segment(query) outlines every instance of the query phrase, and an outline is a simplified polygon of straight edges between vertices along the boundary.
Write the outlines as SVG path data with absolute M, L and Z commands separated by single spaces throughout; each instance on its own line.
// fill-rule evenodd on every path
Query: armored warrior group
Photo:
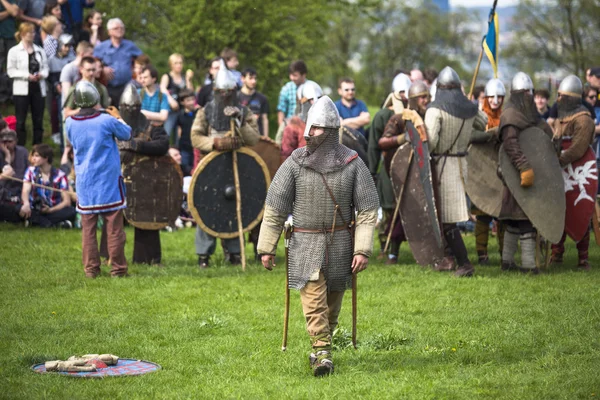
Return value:
M 565 78 L 558 89 L 558 117 L 549 124 L 540 117 L 534 103 L 533 82 L 521 71 L 513 77 L 508 100 L 503 82 L 492 78 L 485 87 L 485 98 L 481 110 L 464 95 L 458 74 L 450 67 L 443 68 L 432 88 L 401 73 L 394 79 L 392 91 L 373 120 L 368 141 L 358 131 L 344 126 L 335 105 L 316 82 L 308 80 L 298 87 L 296 115 L 288 120 L 276 139 L 282 149 L 281 162 L 268 166 L 254 116 L 236 100 L 236 77 L 222 64 L 214 82 L 212 99 L 196 114 L 191 137 L 198 163 L 190 189 L 190 206 L 198 223 L 195 242 L 199 266 L 207 269 L 220 237 L 227 259 L 233 264 L 244 264 L 244 233 L 252 231 L 256 256 L 267 270 L 272 270 L 281 233 L 285 235 L 287 287 L 299 291 L 312 348 L 309 360 L 315 377 L 333 373 L 332 340 L 346 289 L 353 289 L 353 325 L 356 321 L 356 274 L 368 267 L 380 209 L 383 216 L 377 235 L 387 264 L 397 263 L 401 243 L 407 242 L 417 263 L 441 271 L 450 271 L 462 278 L 475 273 L 458 225 L 474 216 L 478 264 L 487 266 L 490 225 L 496 224 L 503 270 L 536 274 L 550 262 L 562 262 L 566 235 L 577 242 L 580 269 L 589 270 L 588 251 L 597 184 L 597 166 L 592 148 L 594 124 L 588 109 L 582 105 L 582 83 L 575 75 Z M 156 264 L 162 262 L 159 230 L 170 217 L 171 200 L 146 202 L 141 199 L 167 197 L 181 190 L 181 177 L 165 158 L 169 142 L 163 128 L 149 123 L 140 111 L 140 97 L 133 87 L 124 88 L 119 111 L 112 107 L 100 110 L 98 90 L 88 82 L 77 83 L 73 100 L 80 111 L 66 120 L 66 131 L 74 149 L 79 211 L 82 215 L 83 259 L 87 277 L 98 276 L 101 256 L 107 257 L 114 276 L 126 275 L 122 210 L 135 229 L 133 262 Z M 101 249 L 96 241 L 95 228 L 98 215 L 105 220 Z M 514 259 L 520 243 L 520 266 Z M 143 176 L 143 171 L 164 170 Z M 265 145 L 276 147 L 268 138 Z

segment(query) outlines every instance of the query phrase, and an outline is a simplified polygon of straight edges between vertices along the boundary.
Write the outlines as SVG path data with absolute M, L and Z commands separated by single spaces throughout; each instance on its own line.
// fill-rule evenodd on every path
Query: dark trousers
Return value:
M 76 215 L 76 211 L 74 207 L 69 206 L 52 213 L 44 214 L 36 210 L 32 210 L 32 213 L 30 219 L 31 224 L 46 228 L 51 227 L 63 221 L 70 220 L 74 219 Z
M 29 83 L 29 94 L 25 96 L 13 96 L 13 100 L 15 107 L 15 111 L 17 122 L 18 145 L 25 146 L 27 140 L 26 125 L 26 120 L 30 107 L 31 109 L 33 128 L 33 145 L 41 143 L 43 138 L 43 119 L 45 104 L 45 99 L 41 94 L 40 85 L 36 83 Z
M 0 73 L 5 73 L 6 71 L 7 56 L 9 49 L 15 46 L 17 41 L 13 38 L 0 38 Z
M 133 263 L 154 264 L 160 264 L 162 253 L 161 255 L 160 230 L 147 230 L 136 228 L 135 227 L 134 238 Z
M 123 92 L 125 88 L 125 84 L 120 86 L 108 86 L 107 89 L 109 96 L 111 100 L 111 105 L 117 108 L 119 107 L 120 99 Z
M 2 221 L 14 223 L 18 223 L 22 221 L 22 219 L 19 214 L 22 205 L 21 203 L 1 202 L 0 200 L 0 221 Z
M 444 223 L 442 227 L 445 240 L 452 253 L 456 258 L 457 264 L 461 267 L 470 264 L 467 251 L 459 229 L 456 223 Z

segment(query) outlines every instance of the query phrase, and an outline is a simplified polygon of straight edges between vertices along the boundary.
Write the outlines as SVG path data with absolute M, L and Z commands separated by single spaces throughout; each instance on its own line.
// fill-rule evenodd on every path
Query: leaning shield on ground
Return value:
M 124 216 L 130 224 L 140 229 L 153 230 L 158 230 L 174 223 L 179 214 L 182 202 L 183 186 L 183 176 L 180 168 L 170 156 L 142 156 L 136 155 L 131 162 L 123 165 L 122 170 L 126 191 L 127 208 L 124 209 Z
M 234 181 L 233 162 L 233 152 L 221 152 L 213 151 L 202 158 L 193 175 L 188 195 L 188 204 L 196 222 L 201 229 L 213 236 L 226 239 L 238 237 L 238 225 L 236 209 L 236 190 Z M 270 176 L 267 166 L 261 157 L 255 152 L 248 148 L 243 147 L 237 150 L 237 158 L 241 199 L 242 228 L 244 232 L 250 232 L 262 219 L 267 191 L 270 183 Z
M 431 192 L 422 185 L 418 159 L 415 151 L 413 155 L 412 160 L 409 164 L 411 150 L 413 151 L 411 143 L 405 143 L 394 154 L 391 164 L 391 179 L 396 198 L 402 193 L 400 201 L 400 215 L 405 233 L 415 260 L 421 265 L 425 266 L 434 264 L 443 258 L 444 254 L 441 238 L 435 238 L 440 232 L 436 214 L 435 220 L 430 219 L 429 203 L 426 199 L 427 193 L 433 193 L 431 187 Z
M 491 141 L 484 143 L 473 143 L 469 148 L 467 158 L 468 172 L 466 182 L 466 191 L 470 199 L 476 207 L 488 215 L 498 218 L 502 204 L 503 185 L 497 173 L 498 163 L 498 153 L 496 141 Z
M 442 237 L 435 197 L 435 193 L 433 183 L 429 149 L 427 143 L 422 142 L 419 132 L 410 120 L 405 120 L 405 127 L 409 140 L 412 145 L 414 152 L 414 157 L 419 174 L 420 185 L 423 189 L 424 193 L 425 209 L 427 216 L 428 222 L 433 230 L 434 237 L 438 246 L 443 246 Z
M 521 208 L 541 235 L 552 243 L 557 243 L 561 238 L 564 230 L 566 206 L 564 190 L 564 182 L 560 165 L 553 145 L 549 137 L 540 129 L 536 127 L 531 127 L 519 133 L 519 143 L 523 153 L 532 167 L 535 176 L 533 186 L 525 188 L 520 185 L 521 181 L 520 174 L 512 163 L 510 158 L 506 153 L 502 145 L 499 151 L 499 158 L 502 175 L 507 186 Z
M 566 208 L 565 231 L 574 241 L 580 241 L 588 231 L 591 219 L 594 213 L 595 205 L 595 200 L 598 187 L 598 172 L 595 154 L 590 146 L 582 158 L 566 166 L 563 170 L 564 186 L 566 201 Z M 570 141 L 562 141 L 563 150 L 569 147 Z
M 344 126 L 340 126 L 340 143 L 353 150 L 357 152 L 358 156 L 363 160 L 366 165 L 368 165 L 367 151 L 368 143 L 365 137 L 357 130 Z
M 271 139 L 262 135 L 259 141 L 256 145 L 249 147 L 260 156 L 267 166 L 270 175 L 270 179 L 272 179 L 281 164 L 281 151 L 279 146 Z

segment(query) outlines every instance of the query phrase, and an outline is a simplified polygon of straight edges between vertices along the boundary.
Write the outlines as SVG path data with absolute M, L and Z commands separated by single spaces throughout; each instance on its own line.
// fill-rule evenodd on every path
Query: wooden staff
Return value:
M 3 178 L 4 178 L 22 183 L 28 183 L 32 185 L 33 186 L 56 192 L 64 192 L 70 194 L 76 194 L 74 191 L 55 188 L 48 186 L 31 182 L 25 182 L 24 180 L 6 175 L 2 174 L 0 174 Z
M 596 201 L 594 211 L 592 218 L 592 223 L 594 232 L 595 240 L 598 246 L 599 244 L 600 246 L 600 223 L 598 219 L 600 215 L 600 207 Z
M 471 84 L 469 93 L 468 98 L 470 100 L 473 94 L 474 89 L 476 81 L 479 72 L 481 61 L 482 63 L 483 51 L 483 44 L 482 44 L 479 55 L 478 60 L 473 78 Z
M 395 226 L 395 222 L 399 213 L 400 202 L 402 197 L 408 173 L 409 172 L 414 150 L 411 150 L 409 154 L 409 159 L 408 163 L 409 167 L 407 169 L 403 179 L 403 185 L 401 186 L 399 194 L 396 200 L 396 204 L 393 216 L 391 222 L 390 227 L 386 241 L 384 249 L 384 253 L 387 253 L 393 230 Z
M 357 274 L 353 272 L 352 277 L 352 344 L 355 350 L 357 347 Z
M 244 272 L 246 269 L 245 244 L 243 228 L 241 204 L 241 193 L 239 181 L 237 150 L 233 150 L 232 154 L 233 158 L 233 166 L 234 182 L 236 194 L 236 208 L 238 231 L 240 245 L 242 268 Z M 233 117 L 230 121 L 230 124 L 232 132 L 232 136 L 235 136 L 237 131 L 235 128 L 235 123 Z
M 283 332 L 282 347 L 282 351 L 286 351 L 287 347 L 287 343 L 289 320 L 289 308 L 290 300 L 289 277 L 289 242 L 291 235 L 291 224 L 287 221 L 286 221 L 284 229 L 285 256 L 286 262 L 285 297 L 284 319 Z

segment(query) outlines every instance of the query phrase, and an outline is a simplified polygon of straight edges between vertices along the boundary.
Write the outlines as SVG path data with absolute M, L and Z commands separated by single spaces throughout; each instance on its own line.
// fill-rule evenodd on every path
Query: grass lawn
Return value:
M 284 259 L 279 256 L 276 270 L 269 273 L 253 262 L 244 274 L 239 267 L 217 266 L 201 272 L 196 266 L 192 229 L 162 235 L 164 268 L 130 265 L 130 278 L 110 279 L 105 268 L 97 280 L 85 280 L 81 264 L 80 231 L 26 229 L 0 224 L 0 321 L 0 398 L 69 398 L 80 399 L 137 398 L 141 399 L 218 398 L 268 398 L 339 399 L 362 398 L 464 399 L 483 398 L 522 399 L 592 399 L 600 396 L 600 301 L 598 260 L 600 253 L 594 243 L 591 250 L 592 273 L 573 272 L 568 266 L 576 264 L 576 249 L 570 241 L 565 266 L 552 269 L 547 275 L 535 276 L 501 273 L 495 243 L 492 248 L 492 267 L 478 267 L 474 279 L 458 279 L 417 266 L 403 244 L 400 265 L 390 267 L 375 263 L 359 276 L 359 350 L 349 349 L 350 295 L 341 314 L 342 333 L 337 342 L 341 349 L 335 352 L 336 374 L 320 380 L 310 376 L 307 357 L 309 348 L 297 292 L 292 292 L 288 352 L 280 352 L 284 291 Z M 34 374 L 29 368 L 33 363 L 89 353 L 106 353 L 158 362 L 164 369 L 144 376 L 98 380 L 82 380 L 62 376 Z M 131 258 L 133 231 L 129 228 L 126 254 Z M 474 238 L 470 235 L 466 239 L 470 254 L 474 254 Z M 222 262 L 220 252 L 214 262 Z

